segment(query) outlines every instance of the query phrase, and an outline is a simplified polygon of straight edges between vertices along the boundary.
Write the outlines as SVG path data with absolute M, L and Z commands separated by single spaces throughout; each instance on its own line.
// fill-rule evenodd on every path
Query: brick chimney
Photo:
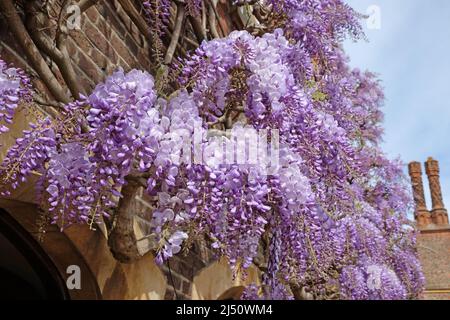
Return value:
M 439 227 L 444 226 L 448 226 L 449 222 L 447 210 L 445 208 L 443 201 L 441 186 L 440 181 L 440 173 L 439 162 L 430 157 L 425 164 L 427 174 L 429 182 L 430 190 L 432 201 L 432 207 L 431 214 L 432 222 Z
M 431 224 L 432 220 L 431 215 L 427 208 L 426 203 L 423 184 L 421 164 L 420 162 L 413 162 L 409 164 L 409 174 L 411 178 L 413 193 L 415 204 L 415 218 L 417 222 L 419 228 L 425 228 Z

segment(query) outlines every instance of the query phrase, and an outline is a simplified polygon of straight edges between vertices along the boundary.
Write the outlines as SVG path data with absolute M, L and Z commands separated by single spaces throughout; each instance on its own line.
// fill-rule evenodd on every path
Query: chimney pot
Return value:
M 445 208 L 443 201 L 441 186 L 440 181 L 440 173 L 439 162 L 431 157 L 429 157 L 425 164 L 427 176 L 428 176 L 430 190 L 432 201 L 432 208 L 431 215 L 433 223 L 439 226 L 445 226 L 449 224 L 447 211 Z
M 411 178 L 413 193 L 414 200 L 415 204 L 415 218 L 420 229 L 421 228 L 425 228 L 432 223 L 431 216 L 430 212 L 427 210 L 424 192 L 421 163 L 419 162 L 411 162 L 408 167 L 409 167 L 409 174 Z

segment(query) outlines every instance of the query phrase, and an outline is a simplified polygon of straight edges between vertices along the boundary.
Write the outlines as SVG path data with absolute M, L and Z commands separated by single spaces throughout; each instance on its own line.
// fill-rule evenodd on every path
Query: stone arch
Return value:
M 94 300 L 99 299 L 151 300 L 163 299 L 167 285 L 166 279 L 154 261 L 153 255 L 149 253 L 137 261 L 127 264 L 120 263 L 112 256 L 107 243 L 107 235 L 100 230 L 93 231 L 86 225 L 74 225 L 61 232 L 57 226 L 50 226 L 46 233 L 44 242 L 39 244 L 52 261 L 65 282 L 70 275 L 66 273 L 68 266 L 73 265 L 79 266 L 81 270 L 81 290 L 69 290 L 70 299 Z M 37 207 L 32 204 L 9 200 L 0 200 L 0 207 L 5 209 L 32 237 L 37 235 L 36 221 L 37 213 Z
M 247 271 L 247 276 L 243 278 L 239 275 L 233 278 L 233 273 L 226 259 L 222 258 L 202 270 L 198 275 L 194 277 L 192 288 L 192 300 L 238 300 L 247 285 L 253 284 L 260 285 L 260 272 L 256 266 L 251 266 Z
M 159 300 L 164 298 L 165 293 L 167 286 L 167 282 L 165 277 L 154 261 L 154 257 L 150 252 L 138 260 L 131 263 L 121 263 L 114 258 L 109 248 L 106 237 L 99 229 L 95 232 L 91 231 L 87 225 L 75 225 L 65 230 L 65 233 L 84 258 L 92 270 L 104 299 L 111 299 L 115 300 L 119 299 L 132 300 Z
M 66 300 L 71 299 L 63 278 L 50 258 L 40 246 L 26 230 L 5 211 L 0 208 L 0 256 L 6 259 L 0 259 L 0 281 L 2 288 L 0 292 L 0 299 L 10 299 L 19 300 L 26 299 L 39 300 L 43 299 L 60 300 Z
M 0 201 L 2 220 L 14 224 L 16 229 L 21 229 L 22 237 L 27 238 L 31 246 L 32 254 L 38 254 L 52 262 L 47 265 L 48 271 L 53 273 L 54 277 L 59 278 L 59 286 L 68 292 L 62 299 L 78 300 L 81 299 L 97 300 L 102 298 L 97 282 L 90 269 L 83 257 L 76 249 L 64 233 L 60 232 L 56 225 L 48 228 L 44 242 L 38 242 L 36 238 L 38 230 L 35 225 L 37 212 L 37 208 L 33 205 L 16 201 L 3 200 Z M 69 267 L 74 265 L 80 268 L 81 289 L 68 290 L 66 284 L 67 279 L 72 275 L 66 272 Z

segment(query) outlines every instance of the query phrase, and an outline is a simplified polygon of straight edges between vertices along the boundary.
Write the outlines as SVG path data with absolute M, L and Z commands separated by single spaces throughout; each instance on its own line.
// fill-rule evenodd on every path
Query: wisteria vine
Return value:
M 232 32 L 227 37 L 203 42 L 182 64 L 180 86 L 168 97 L 157 92 L 153 76 L 143 71 L 117 71 L 96 87 L 90 95 L 66 106 L 60 119 L 45 118 L 30 127 L 9 151 L 0 167 L 2 195 L 6 196 L 33 174 L 40 176 L 40 205 L 51 214 L 53 221 L 63 228 L 73 223 L 96 223 L 113 212 L 130 177 L 138 176 L 145 179 L 145 192 L 154 202 L 152 229 L 157 246 L 157 260 L 160 264 L 200 237 L 206 237 L 217 254 L 226 257 L 235 270 L 250 268 L 262 246 L 266 248 L 268 259 L 261 288 L 250 286 L 242 298 L 292 299 L 294 286 L 318 299 L 416 299 L 423 289 L 424 281 L 415 250 L 415 231 L 405 216 L 412 200 L 399 162 L 387 159 L 380 148 L 383 93 L 375 76 L 349 67 L 340 43 L 345 36 L 363 38 L 358 14 L 341 0 L 266 0 L 259 3 L 269 11 L 273 23 L 263 35 L 254 35 L 245 30 Z M 1 122 L 10 123 L 18 102 L 27 97 L 29 82 L 22 72 L 9 68 L 0 61 L 0 133 L 8 130 Z M 241 156 L 233 153 L 240 148 L 249 129 L 266 132 L 276 131 L 279 139 L 278 158 L 267 173 L 267 158 L 275 154 L 258 153 L 258 161 L 244 164 L 225 160 Z M 147 1 L 144 5 L 152 33 L 160 38 L 167 33 L 171 1 Z M 201 1 L 187 1 L 189 14 L 197 17 L 202 11 Z M 244 1 L 234 1 L 235 6 L 245 5 Z
M 2 60 L 0 60 L 0 134 L 5 133 L 9 131 L 7 125 L 12 124 L 14 115 L 19 103 L 25 101 L 29 101 L 31 96 L 31 85 L 29 79 L 23 70 L 16 68 L 6 66 L 8 65 Z

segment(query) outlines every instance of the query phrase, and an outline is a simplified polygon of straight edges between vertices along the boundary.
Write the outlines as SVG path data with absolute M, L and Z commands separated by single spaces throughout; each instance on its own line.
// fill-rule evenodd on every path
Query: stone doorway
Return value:
M 0 281 L 2 289 L 0 292 L 0 299 L 17 300 L 41 300 L 45 299 L 58 300 L 66 300 L 70 299 L 63 279 L 54 264 L 36 240 L 16 221 L 5 211 L 0 208 L 0 258 Z

